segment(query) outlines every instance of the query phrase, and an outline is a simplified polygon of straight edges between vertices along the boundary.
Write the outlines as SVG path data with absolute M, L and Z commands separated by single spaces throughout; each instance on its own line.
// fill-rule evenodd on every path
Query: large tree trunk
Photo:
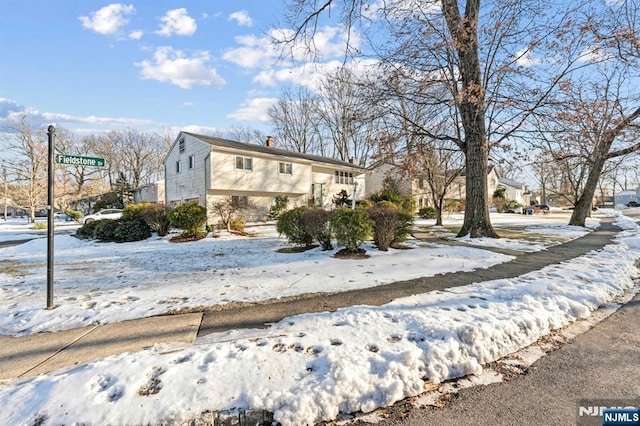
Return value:
M 498 237 L 490 222 L 488 206 L 488 186 L 487 181 L 488 159 L 488 149 L 486 143 L 478 143 L 472 140 L 470 141 L 468 136 L 467 151 L 465 156 L 466 172 L 466 203 L 465 214 L 462 229 L 458 232 L 458 237 L 469 235 L 473 238 L 480 237 Z
M 461 18 L 457 0 L 443 0 L 443 12 L 457 51 L 459 59 L 461 86 L 456 97 L 464 130 L 464 142 L 461 147 L 465 155 L 466 175 L 466 206 L 464 222 L 457 236 L 486 237 L 498 237 L 490 222 L 488 207 L 488 187 L 487 182 L 488 160 L 488 147 L 486 138 L 485 117 L 485 90 L 482 79 L 478 50 L 477 24 L 479 16 L 480 0 L 467 0 L 464 18 Z
M 591 167 L 584 187 L 582 193 L 575 204 L 573 212 L 570 220 L 569 225 L 584 227 L 586 219 L 591 212 L 593 200 L 602 171 L 608 158 L 606 154 L 608 153 L 613 140 L 601 143 L 593 157 L 594 159 Z

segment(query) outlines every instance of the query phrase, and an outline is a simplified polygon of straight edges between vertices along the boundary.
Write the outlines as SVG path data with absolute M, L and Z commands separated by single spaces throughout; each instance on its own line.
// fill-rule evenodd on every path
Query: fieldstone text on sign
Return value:
M 104 167 L 106 161 L 102 158 L 78 156 L 70 155 L 57 154 L 55 157 L 57 163 L 62 164 L 88 166 Z

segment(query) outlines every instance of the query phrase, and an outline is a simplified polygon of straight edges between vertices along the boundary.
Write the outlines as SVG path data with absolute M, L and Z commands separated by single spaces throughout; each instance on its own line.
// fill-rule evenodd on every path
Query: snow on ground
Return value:
M 138 353 L 124 354 L 25 380 L 11 380 L 0 385 L 0 404 L 7 424 L 36 423 L 144 424 L 192 418 L 207 410 L 224 410 L 233 408 L 264 409 L 275 413 L 275 419 L 286 425 L 301 425 L 335 418 L 339 412 L 366 412 L 422 392 L 425 384 L 482 372 L 482 365 L 513 352 L 552 330 L 584 317 L 632 287 L 638 271 L 633 264 L 640 256 L 640 229 L 632 220 L 620 216 L 616 223 L 625 228 L 614 243 L 597 252 L 512 279 L 491 281 L 403 298 L 381 307 L 355 306 L 331 312 L 292 316 L 265 330 L 236 330 L 199 339 L 194 345 L 162 344 Z M 363 260 L 333 259 L 330 253 L 317 250 L 296 254 L 276 253 L 286 242 L 268 234 L 250 239 L 228 236 L 184 244 L 169 244 L 165 238 L 130 244 L 107 244 L 75 240 L 67 236 L 56 237 L 56 310 L 44 312 L 44 247 L 41 240 L 0 250 L 3 265 L 12 265 L 0 275 L 0 321 L 2 333 L 23 334 L 155 314 L 178 307 L 224 303 L 237 300 L 257 300 L 312 291 L 330 291 L 359 288 L 452 270 L 486 267 L 510 259 L 478 248 L 424 245 L 412 240 L 413 249 L 379 252 L 367 246 L 371 258 Z M 532 226 L 544 226 L 533 217 L 526 222 Z M 563 233 L 566 227 L 558 226 L 552 232 Z

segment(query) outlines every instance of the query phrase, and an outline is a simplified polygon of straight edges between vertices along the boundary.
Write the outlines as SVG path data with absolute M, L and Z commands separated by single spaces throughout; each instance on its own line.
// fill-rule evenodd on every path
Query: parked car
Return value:
M 84 224 L 90 223 L 98 220 L 107 219 L 119 219 L 122 215 L 122 209 L 106 209 L 80 218 L 80 222 Z
M 550 210 L 549 206 L 548 206 L 544 204 L 539 204 L 537 205 L 533 205 L 534 210 L 538 210 L 547 212 Z

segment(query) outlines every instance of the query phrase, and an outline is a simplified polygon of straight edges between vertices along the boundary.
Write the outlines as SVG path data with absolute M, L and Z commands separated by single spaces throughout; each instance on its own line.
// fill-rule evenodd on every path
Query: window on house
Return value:
M 181 173 L 181 161 L 179 160 L 177 161 L 176 162 L 176 173 Z
M 184 153 L 186 149 L 185 145 L 185 141 L 184 138 L 179 140 L 179 153 Z
M 349 172 L 339 171 L 335 171 L 335 183 L 344 184 L 353 184 L 354 180 L 353 173 Z
M 248 197 L 246 196 L 237 196 L 233 195 L 235 196 L 231 196 L 231 205 L 237 208 L 240 207 L 247 207 L 248 205 Z
M 252 170 L 252 158 L 244 157 L 236 157 L 236 169 Z
M 287 174 L 292 175 L 292 163 L 286 163 L 280 162 L 279 165 L 279 173 L 283 174 Z
M 190 155 L 188 158 L 189 162 L 189 169 L 193 169 L 195 166 L 195 157 L 194 155 Z

